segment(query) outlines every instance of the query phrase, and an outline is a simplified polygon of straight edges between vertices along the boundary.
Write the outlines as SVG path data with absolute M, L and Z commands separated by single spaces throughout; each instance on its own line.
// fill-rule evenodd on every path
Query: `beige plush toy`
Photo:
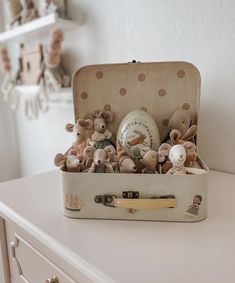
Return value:
M 186 141 L 193 141 L 197 134 L 197 125 L 193 125 L 191 126 L 192 121 L 191 120 L 190 112 L 186 110 L 182 109 L 178 109 L 180 110 L 175 111 L 171 117 L 168 123 L 168 127 L 169 133 L 164 139 L 162 142 L 166 142 L 170 138 L 172 143 L 175 144 L 181 144 L 185 142 Z
M 69 132 L 73 132 L 75 136 L 76 140 L 73 145 L 74 149 L 79 153 L 77 154 L 83 154 L 84 150 L 89 143 L 90 139 L 90 132 L 93 128 L 93 121 L 90 119 L 85 119 L 87 120 L 82 119 L 78 119 L 76 123 L 74 124 L 68 123 L 66 126 L 66 130 Z
M 169 153 L 171 149 L 172 146 L 171 145 L 167 143 L 162 143 L 158 150 L 158 159 L 159 169 L 159 173 L 164 174 L 172 167 L 172 164 L 170 160 L 169 159 Z M 184 145 L 185 145 L 186 155 L 186 159 L 184 163 L 184 166 L 189 167 L 193 167 L 197 158 L 196 148 L 195 144 L 194 144 L 190 142 L 185 142 Z
M 113 121 L 114 119 L 114 113 L 110 110 L 96 110 L 93 116 L 94 122 L 94 132 L 91 137 L 91 140 L 95 142 L 95 146 L 97 149 L 100 148 L 104 148 L 109 145 L 113 145 L 113 135 L 111 131 L 107 128 L 107 124 Z
M 116 148 L 115 150 L 114 146 L 110 145 L 106 147 L 106 151 L 108 159 L 107 160 L 109 164 L 111 164 L 114 171 L 116 173 L 118 172 L 118 168 L 119 158 L 116 154 Z
M 120 173 L 135 173 L 137 170 L 137 168 L 134 162 L 131 158 L 127 153 L 124 147 L 118 139 L 119 146 L 118 148 L 118 152 L 117 154 L 119 158 L 119 169 Z
M 84 155 L 85 163 L 85 172 L 89 171 L 89 170 L 91 167 L 94 160 L 94 155 L 96 148 L 92 146 L 86 146 L 86 148 L 84 150 L 83 157 Z
M 57 13 L 61 18 L 66 18 L 67 11 L 66 10 L 66 0 L 41 0 L 42 2 L 41 7 L 41 12 L 42 16 L 53 13 Z
M 44 75 L 46 84 L 49 91 L 56 91 L 60 89 L 62 87 L 68 87 L 70 84 L 70 77 L 67 75 L 65 73 L 61 67 L 60 62 L 61 64 L 61 43 L 62 43 L 64 39 L 64 35 L 62 30 L 60 29 L 54 29 L 51 33 L 51 41 L 45 55 L 46 60 L 45 61 L 45 70 Z
M 94 151 L 93 162 L 90 169 L 89 168 L 88 173 L 114 173 L 114 171 L 112 165 L 109 163 L 108 158 L 107 151 L 108 151 L 107 147 L 103 149 L 95 149 L 94 147 Z
M 33 1 L 31 0 L 7 0 L 6 4 L 9 11 L 10 19 L 10 26 L 12 27 L 20 25 L 30 21 L 38 17 L 38 13 Z
M 69 151 L 67 156 L 63 154 L 59 153 L 55 156 L 54 162 L 57 167 L 63 167 L 64 165 L 64 169 L 69 172 L 80 172 L 84 170 L 84 158 L 82 154 L 77 155 L 77 154 L 76 150 L 73 149 Z
M 156 151 L 152 150 L 148 147 L 143 147 L 140 152 L 141 156 L 141 158 L 140 160 L 143 164 L 145 168 L 142 171 L 142 173 L 147 174 L 158 174 L 157 169 L 156 171 L 156 167 L 158 160 L 158 155 Z
M 12 68 L 9 55 L 8 53 L 8 49 L 4 47 L 0 47 L 0 62 L 1 72 L 4 76 L 3 81 L 1 87 L 2 92 L 4 101 L 8 102 L 10 106 L 13 110 L 17 109 L 19 105 L 19 97 L 18 93 L 15 92 L 15 87 L 16 83 L 11 79 L 11 72 Z
M 164 174 L 172 167 L 172 163 L 170 161 L 168 157 L 170 149 L 171 149 L 171 145 L 167 143 L 162 143 L 164 144 L 161 144 L 158 150 L 158 170 L 160 174 Z
M 170 138 L 173 144 L 182 144 L 193 139 L 197 134 L 197 125 L 192 125 L 186 132 L 186 133 L 182 135 L 182 134 L 179 130 L 175 129 L 173 129 L 170 133 Z
M 172 146 L 169 153 L 169 158 L 172 164 L 173 165 L 171 169 L 168 170 L 166 174 L 179 175 L 183 175 L 187 173 L 192 174 L 202 174 L 206 172 L 204 169 L 195 168 L 185 167 L 184 165 L 186 158 L 186 150 L 189 150 L 195 147 L 195 146 L 193 143 L 189 142 L 185 142 L 182 146 L 181 144 Z

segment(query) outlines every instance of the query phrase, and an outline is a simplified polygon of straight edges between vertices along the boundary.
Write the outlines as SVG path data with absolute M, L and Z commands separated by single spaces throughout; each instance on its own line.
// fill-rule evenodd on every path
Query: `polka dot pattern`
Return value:
M 168 119 L 164 119 L 162 122 L 162 125 L 166 127 L 168 126 L 169 119 L 168 121 Z
M 146 112 L 148 111 L 147 108 L 148 107 L 143 106 L 139 109 Z
M 86 99 L 88 98 L 88 93 L 86 92 L 82 92 L 81 94 L 81 98 L 85 100 Z
M 186 74 L 184 70 L 183 71 L 182 69 L 178 71 L 177 74 L 178 77 L 181 78 L 185 77 L 185 73 Z
M 103 77 L 103 72 L 101 71 L 97 71 L 96 74 L 96 78 L 98 79 L 102 79 Z
M 111 105 L 110 104 L 106 104 L 104 107 L 104 110 L 107 111 L 111 111 Z
M 161 96 L 162 97 L 166 95 L 166 90 L 164 89 L 160 89 L 158 93 L 160 97 Z
M 120 95 L 123 96 L 127 95 L 127 89 L 125 88 L 121 88 L 119 91 Z
M 185 103 L 182 105 L 182 109 L 187 110 L 191 109 L 190 108 L 190 104 L 189 103 Z
M 142 82 L 143 81 L 145 81 L 146 77 L 144 73 L 140 73 L 138 76 L 138 80 Z

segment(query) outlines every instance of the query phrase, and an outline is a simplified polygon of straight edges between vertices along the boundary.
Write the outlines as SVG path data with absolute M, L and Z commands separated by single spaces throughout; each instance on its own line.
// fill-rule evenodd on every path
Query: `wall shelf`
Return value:
M 51 28 L 56 27 L 63 29 L 63 31 L 70 30 L 78 27 L 78 23 L 71 20 L 64 19 L 60 18 L 57 14 L 51 14 L 34 20 L 28 23 L 22 25 L 13 29 L 0 33 L 0 42 L 9 42 L 18 41 L 19 39 L 23 41 L 26 39 L 31 39 L 40 38 L 44 36 L 48 35 L 48 32 Z

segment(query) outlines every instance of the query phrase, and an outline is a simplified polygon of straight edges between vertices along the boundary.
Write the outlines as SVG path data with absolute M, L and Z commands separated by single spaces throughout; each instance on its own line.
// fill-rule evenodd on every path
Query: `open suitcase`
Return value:
M 202 160 L 198 158 L 199 167 L 206 170 L 205 174 L 199 175 L 176 175 L 154 174 L 106 174 L 70 173 L 60 169 L 61 180 L 63 211 L 64 216 L 76 218 L 113 219 L 134 220 L 149 220 L 195 222 L 207 218 L 207 178 L 208 168 Z M 75 115 L 75 119 L 81 118 L 97 109 L 110 108 L 115 112 L 115 119 L 109 128 L 116 136 L 119 125 L 126 114 L 133 110 L 141 109 L 148 112 L 155 120 L 160 131 L 161 139 L 167 135 L 167 122 L 175 110 L 182 108 L 190 111 L 193 124 L 197 124 L 198 118 L 200 91 L 200 75 L 197 69 L 191 63 L 181 62 L 137 63 L 133 63 L 84 66 L 76 72 L 73 79 L 73 91 Z

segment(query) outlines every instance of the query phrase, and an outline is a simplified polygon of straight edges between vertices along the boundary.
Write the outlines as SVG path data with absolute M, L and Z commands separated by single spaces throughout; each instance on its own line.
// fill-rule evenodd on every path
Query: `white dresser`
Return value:
M 136 222 L 130 221 L 86 220 L 71 219 L 64 217 L 61 213 L 59 178 L 58 172 L 53 172 L 0 184 L 0 191 L 0 283 L 37 283 L 108 282 L 131 283 L 185 283 L 234 282 L 235 244 L 235 175 L 220 173 L 211 171 L 209 177 L 209 218 L 203 222 L 197 223 Z

